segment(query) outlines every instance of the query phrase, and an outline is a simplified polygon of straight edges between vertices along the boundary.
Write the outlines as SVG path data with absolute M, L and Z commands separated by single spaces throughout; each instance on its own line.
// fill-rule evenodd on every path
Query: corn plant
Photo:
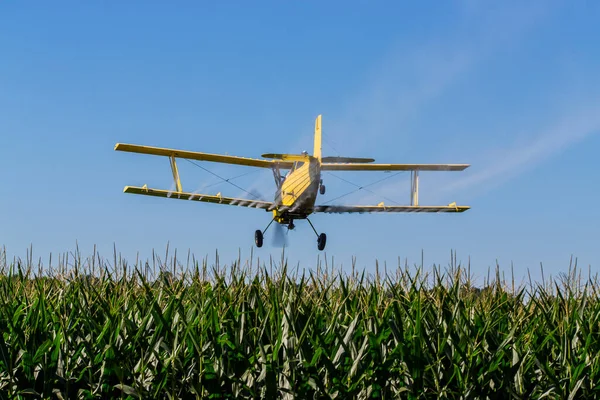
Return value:
M 57 266 L 34 267 L 31 260 L 0 261 L 0 397 L 4 398 L 274 398 L 411 398 L 552 399 L 597 398 L 600 394 L 600 319 L 599 286 L 596 277 L 583 278 L 576 265 L 560 278 L 515 287 L 497 275 L 486 280 L 482 289 L 473 286 L 469 269 L 452 262 L 448 268 L 399 266 L 393 271 L 371 274 L 353 270 L 349 273 L 318 264 L 314 271 L 290 270 L 283 256 L 281 263 L 234 260 L 228 267 L 189 257 L 184 265 L 176 256 L 130 265 L 116 256 L 107 261 L 95 253 L 84 261 L 78 253 L 59 258 Z

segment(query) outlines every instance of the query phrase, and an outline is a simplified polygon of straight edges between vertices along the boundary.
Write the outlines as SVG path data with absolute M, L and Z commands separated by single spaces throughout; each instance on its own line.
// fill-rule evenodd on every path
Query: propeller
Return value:
M 288 236 L 289 230 L 282 225 L 274 221 L 273 222 L 274 226 L 270 229 L 273 229 L 272 246 L 279 248 L 287 247 L 288 243 Z M 254 198 L 259 199 L 264 201 L 268 201 L 267 199 L 261 191 L 254 188 L 248 191 Z
M 274 228 L 273 226 L 274 232 L 272 242 L 273 247 L 279 247 L 277 248 L 287 247 L 287 232 L 283 232 L 285 228 L 280 224 L 276 222 Z
M 258 200 L 267 201 L 266 197 L 261 192 L 256 189 L 251 189 L 247 192 L 252 195 L 254 199 Z
M 272 243 L 273 247 L 284 248 L 282 247 L 287 247 L 287 232 L 284 232 L 284 227 L 278 223 L 274 222 L 274 227 L 270 228 L 274 230 L 272 239 Z M 258 189 L 252 189 L 248 192 L 253 195 L 254 198 L 262 200 L 267 201 L 266 197 Z

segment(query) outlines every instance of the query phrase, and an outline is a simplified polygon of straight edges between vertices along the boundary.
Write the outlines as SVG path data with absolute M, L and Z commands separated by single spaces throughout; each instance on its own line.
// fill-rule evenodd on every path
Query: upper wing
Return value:
M 469 164 L 361 164 L 353 163 L 355 164 L 337 163 L 324 163 L 321 167 L 322 170 L 336 170 L 359 171 L 440 171 L 461 171 L 469 167 Z
M 213 203 L 242 206 L 268 210 L 272 210 L 276 207 L 274 203 L 265 201 L 235 198 L 203 194 L 184 192 L 171 191 L 159 189 L 153 189 L 142 187 L 126 186 L 124 189 L 124 193 L 128 193 L 153 196 L 178 199 L 199 201 Z
M 274 161 L 224 155 L 213 154 L 181 150 L 129 144 L 117 143 L 114 149 L 117 151 L 123 151 L 147 154 L 163 156 L 183 158 L 198 160 L 250 166 L 265 168 L 271 168 L 275 163 L 282 168 L 291 168 L 294 163 L 287 161 Z
M 453 204 L 446 206 L 387 206 L 383 205 L 373 206 L 364 206 L 324 205 L 315 206 L 312 212 L 335 213 L 360 213 L 383 212 L 434 212 L 432 213 L 441 212 L 463 212 L 471 208 L 468 206 L 457 206 Z

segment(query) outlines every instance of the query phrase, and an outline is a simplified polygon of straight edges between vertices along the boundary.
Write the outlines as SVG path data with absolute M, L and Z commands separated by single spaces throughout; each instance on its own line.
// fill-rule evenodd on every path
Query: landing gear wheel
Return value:
M 324 185 L 321 185 L 320 188 L 320 194 L 323 195 L 325 194 L 326 188 Z
M 255 233 L 255 243 L 258 248 L 262 247 L 263 241 L 263 234 L 261 230 L 256 230 Z
M 324 250 L 326 243 L 326 235 L 325 233 L 321 233 L 318 237 L 318 248 L 320 251 Z

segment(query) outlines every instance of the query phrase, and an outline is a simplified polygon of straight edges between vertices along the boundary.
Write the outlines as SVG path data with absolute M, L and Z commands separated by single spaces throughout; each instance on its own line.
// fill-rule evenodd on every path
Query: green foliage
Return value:
M 30 261 L 0 264 L 0 398 L 213 398 L 409 398 L 554 399 L 597 398 L 600 394 L 600 318 L 599 285 L 595 279 L 582 280 L 575 267 L 561 279 L 516 288 L 501 281 L 499 274 L 481 290 L 472 287 L 469 271 L 453 263 L 444 271 L 436 267 L 427 275 L 422 268 L 399 267 L 392 275 L 342 274 L 318 267 L 316 272 L 289 272 L 285 261 L 277 268 L 242 266 L 238 259 L 228 269 L 193 260 L 184 267 L 174 257 L 168 265 L 154 259 L 152 269 L 148 264 L 131 267 L 117 257 L 111 265 L 96 255 L 84 261 L 78 255 L 60 260 L 58 269 L 34 272 Z

